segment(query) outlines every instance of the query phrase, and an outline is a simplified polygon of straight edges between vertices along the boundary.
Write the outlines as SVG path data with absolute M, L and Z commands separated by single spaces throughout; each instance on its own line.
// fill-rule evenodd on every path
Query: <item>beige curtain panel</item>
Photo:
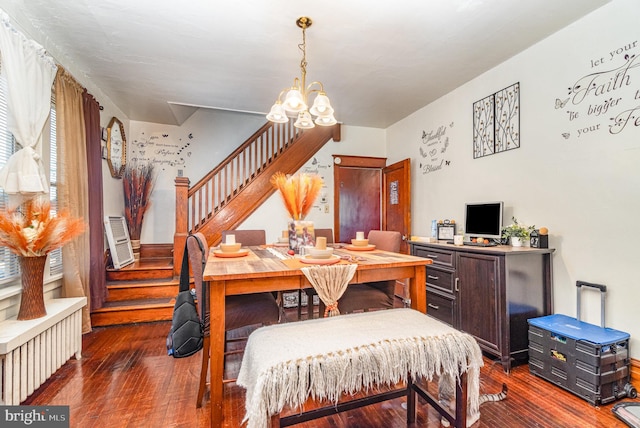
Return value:
M 57 124 L 58 164 L 58 198 L 60 207 L 68 209 L 72 216 L 84 218 L 87 223 L 89 218 L 88 195 L 88 181 L 85 125 L 83 107 L 83 93 L 84 89 L 64 68 L 59 69 L 55 84 Z M 89 281 L 90 277 L 90 249 L 89 234 L 88 231 L 69 243 L 62 248 L 63 260 L 63 297 L 90 297 Z M 83 307 L 83 333 L 91 331 L 90 311 L 89 305 Z

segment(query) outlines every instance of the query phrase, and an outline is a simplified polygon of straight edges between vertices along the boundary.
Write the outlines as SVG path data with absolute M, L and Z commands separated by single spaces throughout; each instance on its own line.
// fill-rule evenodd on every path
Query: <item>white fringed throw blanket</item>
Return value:
M 358 313 L 261 327 L 250 335 L 246 346 L 237 384 L 246 388 L 246 416 L 247 428 L 267 428 L 271 416 L 281 412 L 284 407 L 300 408 L 309 397 L 336 403 L 342 394 L 350 394 L 380 386 L 406 382 L 409 374 L 413 380 L 423 377 L 430 381 L 436 375 L 456 380 L 461 372 L 468 372 L 469 414 L 478 414 L 479 370 L 483 363 L 480 348 L 473 337 L 412 309 L 393 309 L 372 312 Z
M 327 307 L 323 316 L 334 316 L 340 314 L 338 307 L 338 300 L 343 294 L 347 287 L 349 282 L 353 277 L 357 268 L 357 264 L 340 264 L 338 265 L 319 266 L 307 267 L 301 269 L 304 274 L 316 291 L 319 297 Z

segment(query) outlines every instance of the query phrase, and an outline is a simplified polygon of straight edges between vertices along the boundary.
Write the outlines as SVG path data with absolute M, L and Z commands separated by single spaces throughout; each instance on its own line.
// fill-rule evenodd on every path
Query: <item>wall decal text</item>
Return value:
M 441 125 L 434 129 L 427 131 L 423 130 L 421 138 L 421 143 L 419 150 L 421 160 L 418 166 L 424 175 L 436 171 L 441 170 L 443 166 L 450 166 L 450 160 L 445 160 L 445 156 L 449 145 L 449 138 L 446 134 L 447 130 L 447 125 Z M 451 122 L 449 128 L 453 127 L 455 123 Z
M 572 134 L 579 138 L 587 134 L 599 132 L 605 130 L 610 134 L 615 135 L 629 129 L 640 127 L 640 87 L 638 83 L 639 75 L 640 57 L 635 53 L 638 49 L 638 40 L 625 43 L 598 57 L 590 59 L 588 63 L 591 70 L 588 74 L 578 78 L 568 89 L 568 98 L 556 98 L 555 108 L 565 114 L 569 123 L 575 124 L 573 130 L 566 130 L 560 134 L 568 141 Z

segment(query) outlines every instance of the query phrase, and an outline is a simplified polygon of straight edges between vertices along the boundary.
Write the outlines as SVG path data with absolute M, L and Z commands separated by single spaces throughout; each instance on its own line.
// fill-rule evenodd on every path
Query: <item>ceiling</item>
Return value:
M 402 2 L 361 0 L 253 0 L 231 1 L 200 0 L 178 1 L 154 0 L 0 0 L 0 5 L 24 31 L 40 43 L 61 63 L 71 70 L 81 82 L 90 79 L 129 119 L 167 124 L 180 124 L 197 107 L 266 114 L 282 89 L 291 85 L 300 72 L 302 31 L 294 23 L 299 16 L 309 16 L 314 23 L 307 31 L 307 81 L 321 80 L 332 102 L 337 120 L 347 125 L 385 128 L 603 5 L 610 0 L 407 0 Z

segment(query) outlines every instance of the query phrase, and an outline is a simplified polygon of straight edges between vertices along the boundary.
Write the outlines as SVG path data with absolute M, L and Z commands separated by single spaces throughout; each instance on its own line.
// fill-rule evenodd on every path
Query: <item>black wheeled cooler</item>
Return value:
M 529 319 L 528 337 L 529 341 L 529 366 L 530 372 L 555 384 L 579 396 L 594 405 L 604 404 L 625 397 L 635 398 L 637 393 L 630 380 L 629 334 L 624 332 L 604 327 L 605 311 L 604 304 L 605 300 L 606 286 L 577 280 L 577 319 L 559 314 Z M 580 321 L 581 290 L 583 286 L 598 288 L 601 293 L 601 326 Z

